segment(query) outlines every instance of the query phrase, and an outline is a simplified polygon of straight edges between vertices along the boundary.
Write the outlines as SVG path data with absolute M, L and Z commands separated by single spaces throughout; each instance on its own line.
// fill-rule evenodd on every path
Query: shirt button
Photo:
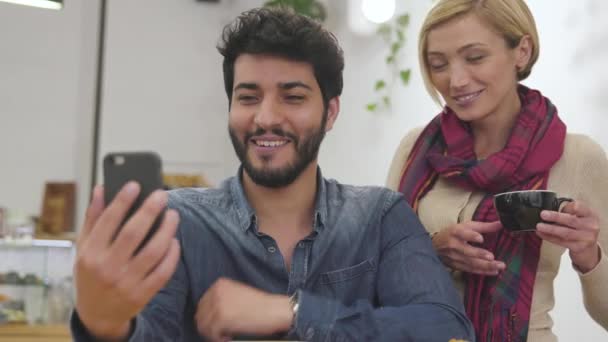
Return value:
M 299 242 L 297 245 L 298 248 L 304 248 L 305 245 L 304 242 Z
M 277 252 L 276 251 L 276 248 L 272 246 L 271 246 L 267 248 L 268 252 L 273 253 Z

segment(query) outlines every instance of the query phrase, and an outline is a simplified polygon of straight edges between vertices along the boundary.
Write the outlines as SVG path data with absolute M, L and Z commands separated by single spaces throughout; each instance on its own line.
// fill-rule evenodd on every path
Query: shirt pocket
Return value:
M 332 271 L 321 274 L 320 283 L 323 285 L 341 282 L 351 280 L 359 277 L 369 272 L 374 272 L 376 269 L 375 257 L 364 261 L 356 265 L 345 268 Z
M 370 258 L 356 265 L 320 274 L 319 284 L 321 288 L 320 292 L 341 300 L 343 303 L 348 304 L 353 302 L 357 299 L 372 299 L 374 295 L 375 274 L 377 269 L 377 264 L 375 258 Z

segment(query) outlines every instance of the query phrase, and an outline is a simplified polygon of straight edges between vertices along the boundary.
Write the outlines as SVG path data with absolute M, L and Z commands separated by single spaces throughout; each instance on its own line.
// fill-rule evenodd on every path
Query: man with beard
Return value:
M 75 269 L 77 294 L 76 309 L 71 322 L 75 340 L 192 341 L 203 338 L 215 341 L 236 338 L 283 338 L 326 341 L 340 340 L 447 341 L 452 338 L 472 339 L 471 328 L 450 278 L 433 251 L 429 237 L 401 195 L 383 188 L 347 186 L 322 177 L 316 158 L 325 133 L 332 128 L 339 112 L 342 84 L 343 54 L 333 35 L 309 19 L 284 10 L 258 9 L 244 13 L 225 29 L 218 49 L 223 56 L 224 82 L 229 101 L 229 134 L 242 165 L 236 176 L 228 179 L 217 189 L 186 189 L 152 194 L 138 212 L 125 223 L 116 237 L 112 238 L 139 189 L 137 184 L 128 184 L 105 210 L 100 188 L 96 188 L 79 241 Z M 152 223 L 168 202 L 168 208 L 160 229 L 139 253 L 132 255 Z

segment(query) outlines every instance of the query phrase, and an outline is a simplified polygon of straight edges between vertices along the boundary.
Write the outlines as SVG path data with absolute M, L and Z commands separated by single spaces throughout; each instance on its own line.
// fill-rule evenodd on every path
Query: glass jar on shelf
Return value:
M 75 251 L 72 240 L 55 240 L 33 239 L 27 243 L 22 238 L 21 243 L 15 243 L 16 240 L 4 239 L 0 241 L 0 323 L 13 322 L 21 322 L 35 325 L 56 323 L 67 324 L 66 312 L 71 311 L 74 302 L 72 296 L 66 294 L 71 287 L 71 274 Z
M 7 243 L 12 243 L 22 245 L 27 245 L 31 244 L 34 238 L 35 226 L 33 221 L 30 216 L 21 211 L 15 210 L 10 210 L 6 213 L 6 217 L 4 225 L 4 241 Z

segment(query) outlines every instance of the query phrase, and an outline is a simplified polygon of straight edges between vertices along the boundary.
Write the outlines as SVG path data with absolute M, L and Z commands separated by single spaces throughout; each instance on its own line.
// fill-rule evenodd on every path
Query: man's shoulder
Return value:
M 380 207 L 383 211 L 387 210 L 402 197 L 402 194 L 382 186 L 366 185 L 354 185 L 341 183 L 333 179 L 325 179 L 328 200 L 330 205 L 339 206 L 354 206 L 371 209 Z
M 223 207 L 225 208 L 229 206 L 231 201 L 231 197 L 228 189 L 222 187 L 218 188 L 183 188 L 171 190 L 168 192 L 169 196 L 169 207 L 177 209 L 192 207 L 210 207 L 219 208 Z

